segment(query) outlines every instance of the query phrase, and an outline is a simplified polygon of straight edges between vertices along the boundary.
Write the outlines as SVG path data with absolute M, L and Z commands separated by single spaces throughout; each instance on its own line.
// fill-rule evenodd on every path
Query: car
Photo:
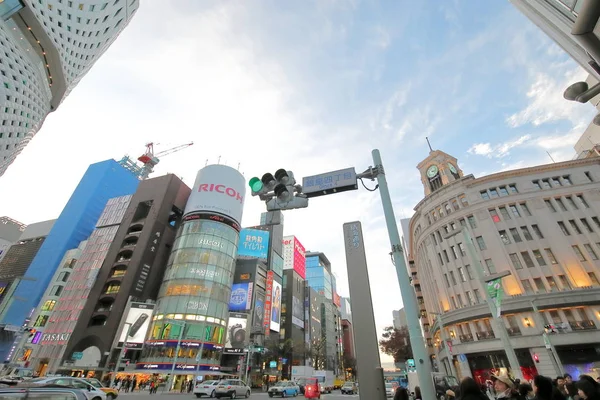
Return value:
M 348 381 L 344 383 L 341 388 L 341 393 L 344 394 L 357 394 L 358 390 L 357 386 L 354 382 Z
M 304 394 L 305 398 L 309 399 L 310 398 L 315 398 L 320 399 L 321 397 L 320 384 L 319 384 L 317 379 L 315 378 L 306 378 L 304 388 Z
M 113 388 L 107 387 L 101 383 L 98 379 L 94 378 L 81 378 L 85 381 L 91 384 L 96 388 L 104 392 L 107 396 L 107 400 L 113 400 L 117 398 L 119 394 L 118 390 L 117 390 Z
M 28 399 L 32 398 L 45 399 L 77 400 L 88 400 L 83 390 L 79 389 L 69 388 L 61 386 L 57 387 L 54 385 L 44 385 L 46 386 L 22 387 L 16 387 L 0 388 L 0 398 L 21 399 Z
M 296 397 L 300 392 L 300 387 L 293 382 L 287 381 L 282 381 L 275 384 L 275 385 L 269 388 L 268 393 L 269 397 L 279 396 L 284 397 L 291 396 Z
M 393 398 L 395 394 L 395 389 L 393 384 L 391 383 L 385 383 L 386 396 L 389 398 L 390 397 L 392 397 Z
M 235 398 L 242 397 L 249 398 L 251 394 L 251 388 L 242 381 L 238 379 L 226 379 L 220 381 L 216 387 L 215 392 L 215 397 L 217 398 L 226 397 L 234 399 Z
M 206 396 L 211 398 L 215 397 L 215 392 L 216 388 L 220 381 L 218 380 L 208 380 L 201 382 L 196 382 L 195 387 L 194 385 L 193 393 L 199 398 L 203 396 Z
M 70 388 L 79 389 L 83 392 L 88 400 L 107 400 L 107 396 L 104 392 L 82 379 L 73 377 L 56 377 L 52 378 L 35 378 L 16 386 L 17 388 L 22 387 L 28 387 L 26 388 L 35 387 L 46 386 L 50 385 L 54 386 Z

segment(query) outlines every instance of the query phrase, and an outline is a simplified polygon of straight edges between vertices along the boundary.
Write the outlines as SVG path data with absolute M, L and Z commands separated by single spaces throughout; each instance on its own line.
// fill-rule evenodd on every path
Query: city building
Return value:
M 323 315 L 322 314 L 323 305 L 326 301 L 325 297 L 316 290 L 309 286 L 308 282 L 305 282 L 305 316 L 304 320 L 305 332 L 305 342 L 307 353 L 306 365 L 319 370 L 323 370 L 327 369 L 327 344 L 324 335 L 322 324 Z
M 67 251 L 44 296 L 31 320 L 30 326 L 36 329 L 38 336 L 33 338 L 30 344 L 26 344 L 24 354 L 30 353 L 30 357 L 26 360 L 41 377 L 47 373 L 56 373 L 60 368 L 66 346 L 78 320 L 82 317 L 81 313 L 89 296 L 92 287 L 131 200 L 131 195 L 109 199 L 93 231 L 88 240 L 82 242 L 78 248 Z
M 49 320 L 57 305 L 67 283 L 72 274 L 76 262 L 80 257 L 87 244 L 87 241 L 82 241 L 77 248 L 68 250 L 65 254 L 43 296 L 38 307 L 30 319 L 28 326 L 35 329 L 35 333 L 32 337 L 30 333 L 24 333 L 21 338 L 12 358 L 12 363 L 24 363 L 29 366 L 36 361 L 35 356 L 44 332 L 49 332 L 44 328 L 49 324 Z M 45 373 L 45 368 L 42 368 L 41 374 Z M 48 340 L 43 344 L 48 347 Z
M 345 368 L 348 368 L 348 361 L 352 362 L 353 359 L 355 359 L 355 346 L 352 322 L 352 315 L 351 308 L 350 299 L 346 297 L 341 297 L 341 305 L 340 309 L 341 313 L 342 338 L 343 344 L 343 356 L 344 364 Z
M 38 304 L 66 251 L 78 247 L 81 241 L 86 240 L 92 232 L 101 213 L 106 203 L 110 198 L 133 193 L 139 182 L 136 177 L 113 160 L 107 160 L 89 166 L 40 248 L 15 290 L 14 295 L 6 300 L 10 302 L 1 316 L 0 323 L 21 326 L 28 321 Z M 0 356 L 6 356 L 8 348 L 13 343 L 0 342 Z
M 48 114 L 57 109 L 62 101 L 114 41 L 129 22 L 138 8 L 139 0 L 121 0 L 93 3 L 56 0 L 5 0 L 0 3 L 0 97 L 0 177 L 39 130 Z
M 204 373 L 220 369 L 221 349 L 226 344 L 230 302 L 235 269 L 246 184 L 243 175 L 235 169 L 225 165 L 208 165 L 198 172 L 192 192 L 186 205 L 181 227 L 177 233 L 158 294 L 155 311 L 142 357 L 135 367 L 140 370 L 167 373 L 175 367 L 176 380 L 170 382 L 176 387 L 197 368 Z M 186 364 L 195 366 L 190 370 L 186 369 Z
M 23 232 L 26 227 L 26 225 L 19 222 L 8 217 L 4 216 L 5 217 L 0 217 L 0 261 L 1 261 L 9 247 L 13 245 L 19 238 Z
M 325 369 L 333 371 L 338 375 L 340 367 L 340 360 L 342 352 L 341 345 L 341 333 L 339 305 L 334 302 L 334 293 L 332 283 L 331 263 L 323 252 L 306 252 L 306 279 L 308 286 L 314 289 L 323 299 L 321 306 L 321 337 L 325 342 Z M 336 293 L 335 295 L 339 302 L 339 297 Z
M 393 311 L 393 327 L 396 329 L 401 329 L 402 327 L 406 327 L 408 326 L 406 316 L 406 314 L 403 307 L 401 309 Z
M 497 173 L 479 178 L 462 173 L 455 158 L 436 150 L 418 165 L 426 195 L 416 206 L 410 225 L 409 249 L 418 275 L 437 358 L 436 366 L 440 371 L 461 377 L 472 376 L 481 382 L 492 374 L 511 369 L 499 336 L 505 328 L 520 365 L 523 376 L 528 380 L 535 372 L 548 376 L 558 376 L 562 370 L 554 361 L 552 349 L 544 339 L 545 327 L 552 325 L 548 337 L 565 372 L 571 373 L 575 379 L 580 373 L 598 374 L 592 368 L 600 362 L 599 348 L 600 302 L 600 199 L 597 195 L 600 178 L 600 157 L 593 157 Z M 484 276 L 501 277 L 501 328 L 496 327 L 485 299 L 484 285 L 478 278 L 480 271 Z
M 128 329 L 133 329 L 134 322 L 130 319 L 134 314 L 129 311 L 152 310 L 151 305 L 142 307 L 138 304 L 156 301 L 163 277 L 168 259 L 190 190 L 177 176 L 169 174 L 142 181 L 129 201 L 119 226 L 110 245 L 106 243 L 102 247 L 109 246 L 106 253 L 89 256 L 99 259 L 94 261 L 94 268 L 101 264 L 100 269 L 90 271 L 95 278 L 86 301 L 73 328 L 62 359 L 62 369 L 84 371 L 115 370 L 121 347 L 125 344 L 122 333 L 126 334 Z M 135 337 L 128 338 L 128 357 L 133 362 L 139 357 L 150 320 L 150 314 L 140 312 L 138 316 L 147 315 L 135 328 Z M 118 216 L 107 217 L 107 224 L 117 223 Z M 82 271 L 92 267 L 89 263 L 81 264 Z M 74 284 L 76 290 L 81 283 Z

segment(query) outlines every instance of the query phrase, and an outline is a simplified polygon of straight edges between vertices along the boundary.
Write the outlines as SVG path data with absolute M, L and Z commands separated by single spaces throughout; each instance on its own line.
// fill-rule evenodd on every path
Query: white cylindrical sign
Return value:
M 237 224 L 241 224 L 244 200 L 246 190 L 245 185 L 245 178 L 240 172 L 235 169 L 225 165 L 210 165 L 201 169 L 198 173 L 184 212 L 184 216 L 193 213 L 206 213 L 229 217 L 234 220 Z

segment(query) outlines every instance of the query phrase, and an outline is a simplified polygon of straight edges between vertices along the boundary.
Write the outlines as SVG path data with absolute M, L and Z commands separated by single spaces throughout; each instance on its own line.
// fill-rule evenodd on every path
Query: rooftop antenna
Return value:
M 237 169 L 239 172 L 240 164 L 240 163 L 238 163 Z
M 206 159 L 205 166 L 209 165 L 208 164 L 208 159 Z
M 557 163 L 556 162 L 548 151 L 546 151 L 546 152 L 552 161 L 553 163 Z
M 220 164 L 221 157 L 219 154 L 218 160 L 218 164 Z
M 430 150 L 430 152 L 433 152 L 433 149 L 432 148 L 429 140 L 427 136 L 426 139 L 428 146 Z

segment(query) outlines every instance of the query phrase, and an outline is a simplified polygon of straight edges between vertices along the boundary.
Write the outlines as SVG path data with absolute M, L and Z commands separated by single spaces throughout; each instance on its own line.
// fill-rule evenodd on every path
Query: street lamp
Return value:
M 501 317 L 497 318 L 498 310 L 495 303 L 487 289 L 487 283 L 500 278 L 510 275 L 511 271 L 504 271 L 498 274 L 484 276 L 483 266 L 474 246 L 470 233 L 463 226 L 450 232 L 443 237 L 447 239 L 456 235 L 462 232 L 463 238 L 467 248 L 470 260 L 475 266 L 474 270 L 481 285 L 492 317 L 492 321 L 496 326 L 496 330 L 499 335 L 511 368 L 516 378 L 523 379 L 519 363 L 515 352 Z
M 173 384 L 176 364 L 178 359 L 178 355 L 180 348 L 183 335 L 185 329 L 186 323 L 185 321 L 181 321 L 168 319 L 165 319 L 164 322 L 179 326 L 181 327 L 179 334 L 173 362 L 170 376 L 167 383 L 167 390 L 170 391 Z M 163 392 L 164 394 L 164 389 Z
M 445 332 L 443 323 L 441 318 L 442 314 L 434 312 L 429 312 L 429 314 L 436 316 L 436 320 L 440 331 L 440 335 L 443 342 L 447 350 L 450 370 L 453 376 L 458 376 L 456 370 L 452 361 L 452 355 L 450 349 L 448 346 L 448 342 L 452 342 L 451 339 L 447 339 Z
M 557 352 L 546 331 L 542 331 L 542 335 L 544 342 L 546 348 L 550 351 L 555 367 L 558 371 L 561 376 L 564 376 L 564 369 Z M 542 319 L 539 311 L 535 303 L 539 299 L 535 298 L 530 301 L 535 319 L 539 327 L 543 327 L 544 323 Z

